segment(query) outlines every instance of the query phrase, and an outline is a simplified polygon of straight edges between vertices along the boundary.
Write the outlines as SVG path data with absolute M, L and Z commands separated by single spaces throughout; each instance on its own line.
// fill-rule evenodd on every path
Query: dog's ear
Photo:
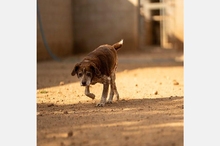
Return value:
M 91 63 L 90 68 L 93 70 L 97 77 L 101 76 L 101 72 L 100 71 L 94 63 Z
M 80 64 L 78 62 L 74 67 L 72 71 L 71 75 L 74 76 L 79 68 Z

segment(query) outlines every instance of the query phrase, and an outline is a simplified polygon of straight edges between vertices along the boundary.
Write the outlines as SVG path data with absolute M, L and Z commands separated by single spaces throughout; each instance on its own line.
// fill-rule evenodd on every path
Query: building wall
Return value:
M 176 0 L 175 3 L 175 30 L 173 31 L 174 37 L 174 48 L 176 48 L 180 50 L 183 50 L 184 34 L 184 25 L 183 27 L 184 23 L 184 5 L 183 0 Z
M 159 45 L 164 48 L 172 48 L 176 49 L 183 50 L 183 41 L 184 43 L 183 36 L 183 0 L 166 0 L 162 1 L 156 0 L 140 0 L 140 21 L 140 46 L 144 48 L 146 48 L 152 45 Z
M 39 7 L 40 11 L 41 19 L 45 36 L 47 42 L 51 50 L 57 57 L 61 57 L 65 56 L 70 55 L 73 53 L 74 44 L 73 29 L 73 17 L 72 4 L 72 0 L 63 0 L 65 1 L 57 0 L 38 0 Z M 51 58 L 44 45 L 40 30 L 38 20 L 37 23 L 37 60 L 39 61 L 43 60 L 52 59 Z
M 124 44 L 122 51 L 134 50 L 138 48 L 138 15 L 137 0 L 73 0 L 74 22 L 74 42 L 75 46 L 74 53 L 89 52 L 93 50 L 100 45 L 105 44 L 114 44 L 124 38 Z
M 168 36 L 170 44 L 171 42 L 172 44 L 172 48 L 180 50 L 183 50 L 183 41 L 184 43 L 183 34 L 183 16 L 183 0 L 178 0 L 172 1 L 174 0 L 168 0 L 167 3 L 166 14 L 167 18 L 165 24 L 166 22 L 166 28 L 165 28 L 167 33 L 166 35 Z
M 45 36 L 48 44 L 52 52 L 59 57 L 63 57 L 79 53 L 87 53 L 93 50 L 103 44 L 114 44 L 124 38 L 124 45 L 120 52 L 136 50 L 139 48 L 152 45 L 153 38 L 152 33 L 153 27 L 151 14 L 148 8 L 150 9 L 149 0 L 63 0 L 65 1 L 57 0 L 38 0 L 41 17 Z M 175 49 L 183 49 L 183 0 L 167 0 L 166 3 L 170 6 L 166 9 L 169 14 L 166 20 L 166 30 L 168 30 L 167 36 L 169 37 L 169 41 Z M 51 59 L 51 58 L 44 45 L 38 23 L 37 24 L 37 59 L 38 61 L 42 60 Z M 139 3 L 140 1 L 141 9 L 139 9 Z M 141 14 L 138 14 L 140 10 Z

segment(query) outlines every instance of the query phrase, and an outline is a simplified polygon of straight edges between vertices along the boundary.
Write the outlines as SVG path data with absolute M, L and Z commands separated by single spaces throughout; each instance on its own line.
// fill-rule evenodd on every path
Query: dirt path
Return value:
M 37 64 L 38 73 L 37 84 L 37 145 L 40 146 L 93 145 L 98 145 L 131 146 L 136 145 L 145 146 L 158 145 L 179 146 L 183 145 L 183 123 L 184 99 L 183 94 L 184 90 L 183 75 L 183 66 L 170 63 L 165 64 L 139 63 L 123 63 L 119 64 L 116 76 L 116 82 L 120 96 L 120 101 L 114 101 L 113 104 L 109 104 L 104 107 L 95 107 L 95 104 L 100 100 L 102 88 L 101 84 L 92 85 L 91 92 L 97 96 L 94 101 L 84 95 L 84 88 L 80 86 L 76 77 L 71 77 L 70 73 L 74 63 L 59 63 L 52 61 L 47 62 L 42 62 Z M 62 80 L 65 85 L 58 85 Z

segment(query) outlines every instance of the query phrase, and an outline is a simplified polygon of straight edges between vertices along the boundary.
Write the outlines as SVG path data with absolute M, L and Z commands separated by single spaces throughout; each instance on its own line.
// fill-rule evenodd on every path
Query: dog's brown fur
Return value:
M 94 94 L 90 93 L 89 89 L 89 85 L 91 84 L 93 85 L 97 83 L 102 83 L 103 85 L 103 91 L 100 103 L 97 104 L 97 106 L 104 106 L 106 102 L 106 98 L 107 98 L 109 84 L 111 85 L 111 89 L 108 101 L 107 103 L 112 103 L 113 97 L 115 93 L 117 97 L 117 100 L 119 100 L 119 94 L 118 94 L 115 82 L 115 73 L 117 66 L 117 50 L 121 48 L 123 44 L 123 40 L 121 40 L 121 41 L 113 45 L 102 45 L 87 55 L 81 62 L 76 64 L 71 74 L 73 77 L 76 73 L 79 79 L 81 79 L 81 86 L 86 86 L 85 90 L 85 94 L 89 97 L 93 99 L 96 98 Z

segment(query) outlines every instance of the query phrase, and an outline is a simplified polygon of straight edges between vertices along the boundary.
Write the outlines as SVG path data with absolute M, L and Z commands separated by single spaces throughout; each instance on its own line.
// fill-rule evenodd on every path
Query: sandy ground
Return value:
M 116 76 L 116 83 L 120 97 L 119 101 L 114 100 L 113 104 L 108 104 L 104 107 L 94 107 L 100 100 L 102 89 L 102 84 L 97 84 L 91 87 L 90 91 L 96 95 L 95 101 L 84 95 L 84 87 L 81 87 L 76 77 L 72 77 L 70 74 L 76 61 L 80 60 L 83 55 L 79 57 L 72 57 L 68 58 L 62 63 L 51 61 L 38 62 L 37 67 L 37 146 L 60 146 L 83 145 L 95 145 L 134 146 L 132 145 L 149 146 L 157 145 L 166 146 L 179 146 L 183 145 L 184 96 L 183 67 L 183 63 L 173 61 L 178 56 L 182 54 L 156 51 L 150 54 L 145 52 L 134 54 L 119 54 L 119 61 L 118 70 Z

